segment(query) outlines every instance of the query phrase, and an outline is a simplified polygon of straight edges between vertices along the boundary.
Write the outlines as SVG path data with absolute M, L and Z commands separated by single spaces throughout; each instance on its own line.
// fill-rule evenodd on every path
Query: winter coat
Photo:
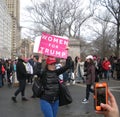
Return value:
M 66 59 L 68 60 L 66 60 L 66 64 L 65 66 L 58 69 L 52 71 L 47 69 L 47 67 L 41 74 L 41 76 L 44 88 L 44 92 L 40 98 L 46 100 L 51 103 L 52 103 L 57 100 L 59 99 L 59 82 L 58 78 L 59 80 L 59 75 L 65 72 L 66 70 L 71 68 L 72 64 L 71 60 Z
M 26 80 L 27 76 L 27 72 L 24 64 L 24 60 L 20 59 L 18 59 L 18 61 L 16 65 L 16 67 L 17 79 L 18 81 L 22 80 Z
M 34 66 L 34 62 L 33 59 L 29 59 L 28 61 L 32 66 L 33 67 Z
M 40 77 L 42 67 L 41 69 L 41 63 L 38 62 L 37 61 L 33 67 L 33 75 L 38 75 L 36 76 Z
M 7 69 L 7 74 L 9 74 L 13 72 L 13 64 L 8 64 L 7 68 L 6 71 Z
M 95 80 L 95 65 L 93 64 L 88 64 L 87 68 L 86 79 L 86 83 L 87 85 L 94 84 Z
M 104 70 L 110 70 L 111 65 L 110 62 L 111 61 L 105 61 L 105 59 L 102 63 L 102 66 Z
M 76 75 L 77 73 L 77 77 L 80 72 L 82 78 L 84 75 L 84 62 L 78 62 L 77 65 L 77 71 Z

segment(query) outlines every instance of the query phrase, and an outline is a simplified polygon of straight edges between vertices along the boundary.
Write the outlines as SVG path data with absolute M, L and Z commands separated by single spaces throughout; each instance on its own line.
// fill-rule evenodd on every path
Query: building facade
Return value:
M 20 0 L 5 0 L 6 2 L 7 8 L 8 6 L 8 11 L 11 16 L 12 20 L 12 39 L 11 48 L 12 46 L 11 53 L 11 57 L 14 58 L 16 57 L 16 50 L 18 46 L 17 44 L 18 44 L 21 37 L 20 34 L 21 36 L 20 23 Z
M 33 41 L 29 38 L 23 38 L 25 39 L 21 39 L 20 42 L 19 47 L 17 49 L 17 55 L 22 54 L 25 58 L 29 58 L 31 54 L 33 54 L 34 41 Z
M 9 15 L 7 7 L 4 0 L 0 0 L 0 58 L 11 58 L 11 43 L 12 39 L 11 41 L 12 34 L 11 32 L 12 24 L 12 20 L 10 15 Z
M 69 50 L 69 54 L 73 59 L 77 56 L 80 56 L 80 41 L 75 39 L 70 39 L 69 44 L 70 49 Z

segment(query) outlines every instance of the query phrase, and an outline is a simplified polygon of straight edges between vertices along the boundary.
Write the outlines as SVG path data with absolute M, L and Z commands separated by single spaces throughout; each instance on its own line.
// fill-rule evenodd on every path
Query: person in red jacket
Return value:
M 111 64 L 107 57 L 105 57 L 102 63 L 102 65 L 104 72 L 103 70 L 104 74 L 104 78 L 109 80 L 110 74 Z

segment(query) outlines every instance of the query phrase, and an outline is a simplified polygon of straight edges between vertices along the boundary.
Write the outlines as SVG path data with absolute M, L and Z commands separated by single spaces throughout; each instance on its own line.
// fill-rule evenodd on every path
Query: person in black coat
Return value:
M 72 62 L 69 56 L 66 60 L 66 62 L 65 66 L 62 67 L 58 69 L 56 69 L 56 58 L 49 56 L 48 56 L 46 60 L 46 65 L 45 69 L 41 74 L 40 76 L 43 83 L 44 89 L 44 94 L 43 92 L 40 98 L 40 104 L 41 110 L 43 113 L 45 117 L 56 117 L 57 115 L 57 113 L 59 105 L 59 90 L 60 92 L 59 85 L 59 75 L 64 73 L 64 72 L 72 67 Z
M 25 63 L 22 55 L 18 57 L 18 61 L 16 65 L 17 81 L 18 79 L 19 83 L 19 87 L 15 92 L 13 97 L 12 98 L 13 102 L 17 103 L 15 102 L 17 102 L 16 98 L 19 93 L 21 93 L 22 99 L 22 101 L 27 101 L 28 100 L 25 96 L 25 90 L 26 84 L 27 72 L 25 67 Z

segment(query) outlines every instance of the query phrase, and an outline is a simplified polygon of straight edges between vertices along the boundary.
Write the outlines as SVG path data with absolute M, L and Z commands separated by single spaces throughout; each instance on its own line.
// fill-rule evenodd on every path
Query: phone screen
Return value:
M 102 103 L 106 104 L 106 88 L 104 87 L 100 87 L 98 88 L 97 89 L 97 106 L 100 106 L 101 102 Z

